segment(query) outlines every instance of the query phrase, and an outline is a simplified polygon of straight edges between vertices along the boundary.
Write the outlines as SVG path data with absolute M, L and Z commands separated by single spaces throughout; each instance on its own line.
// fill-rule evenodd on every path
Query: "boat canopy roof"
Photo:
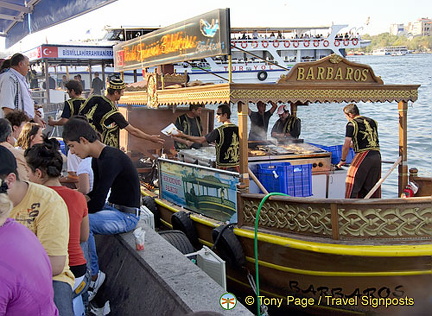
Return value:
M 205 85 L 164 90 L 149 89 L 149 94 L 145 91 L 127 91 L 121 99 L 121 104 L 140 105 L 146 104 L 150 107 L 157 107 L 163 105 L 215 104 L 220 103 L 257 103 L 258 101 L 267 102 L 271 101 L 276 102 L 298 104 L 318 103 L 365 102 L 401 102 L 416 101 L 418 97 L 418 89 L 420 85 L 385 85 L 381 78 L 375 75 L 371 67 L 367 65 L 352 62 L 334 54 L 315 62 L 297 63 L 286 75 L 281 77 L 277 84 L 239 84 L 233 83 Z

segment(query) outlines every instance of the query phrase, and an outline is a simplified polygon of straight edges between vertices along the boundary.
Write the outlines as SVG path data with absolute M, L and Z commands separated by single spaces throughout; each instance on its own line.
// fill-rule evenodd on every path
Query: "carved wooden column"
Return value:
M 398 195 L 400 195 L 406 186 L 408 182 L 408 176 L 407 153 L 407 113 L 408 107 L 406 101 L 401 101 L 398 103 L 399 123 L 399 154 L 402 158 L 401 163 L 398 168 Z

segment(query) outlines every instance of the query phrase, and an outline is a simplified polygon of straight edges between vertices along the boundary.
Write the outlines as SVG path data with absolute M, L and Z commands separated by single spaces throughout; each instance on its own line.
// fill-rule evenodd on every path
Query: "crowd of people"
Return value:
M 0 248 L 10 256 L 0 258 L 0 269 L 12 267 L 7 274 L 0 274 L 1 283 L 9 285 L 0 290 L 0 314 L 29 315 L 74 315 L 74 305 L 77 298 L 85 305 L 94 298 L 105 279 L 105 274 L 99 270 L 94 234 L 116 234 L 130 231 L 135 228 L 139 219 L 140 195 L 140 185 L 137 171 L 129 157 L 119 149 L 119 129 L 123 128 L 134 136 L 160 144 L 165 141 L 157 135 L 150 135 L 130 124 L 118 110 L 116 103 L 123 94 L 125 84 L 119 78 L 110 78 L 105 96 L 95 94 L 86 99 L 81 96 L 83 88 L 79 80 L 69 80 L 63 84 L 70 98 L 65 102 L 62 117 L 58 120 L 48 119 L 48 125 L 63 125 L 63 140 L 69 148 L 68 158 L 61 154 L 59 141 L 54 138 L 48 139 L 42 132 L 46 124 L 35 108 L 25 76 L 29 69 L 28 57 L 16 53 L 3 68 L 0 78 L 0 178 L 1 182 L 0 205 L 0 236 Z M 80 182 L 76 191 L 60 183 L 65 159 L 75 171 Z M 23 234 L 25 238 L 18 244 L 27 243 L 32 257 L 22 260 L 24 254 L 7 248 L 15 248 L 13 232 L 19 233 L 27 229 L 34 238 L 28 238 L 29 233 Z M 34 270 L 26 268 L 34 261 L 40 274 L 30 277 L 28 282 L 18 282 L 25 268 L 27 274 L 34 275 Z M 101 84 L 93 90 L 103 92 Z M 35 282 L 39 283 L 30 291 L 29 287 Z
M 134 126 L 119 112 L 117 104 L 124 92 L 125 84 L 120 78 L 112 77 L 107 84 L 106 95 L 95 94 L 86 99 L 82 97 L 83 86 L 79 80 L 66 81 L 64 85 L 70 98 L 65 102 L 61 118 L 57 120 L 49 119 L 48 126 L 63 125 L 62 138 L 69 149 L 67 158 L 68 168 L 78 179 L 78 190 L 73 190 L 62 185 L 60 178 L 66 157 L 62 156 L 58 140 L 45 138 L 42 133 L 45 123 L 41 115 L 35 108 L 25 76 L 29 70 L 29 59 L 21 54 L 14 54 L 0 75 L 0 250 L 4 255 L 0 257 L 0 280 L 2 285 L 9 285 L 0 288 L 0 314 L 10 313 L 33 315 L 74 315 L 73 300 L 79 298 L 86 304 L 93 299 L 104 282 L 106 275 L 100 270 L 94 234 L 110 235 L 132 231 L 136 227 L 140 216 L 140 184 L 137 171 L 131 160 L 119 147 L 119 133 L 122 128 L 134 137 L 162 145 L 165 141 L 158 135 L 151 135 Z M 238 126 L 231 121 L 231 110 L 229 104 L 220 104 L 216 111 L 217 121 L 222 124 L 205 135 L 200 116 L 203 108 L 198 105 L 191 105 L 188 112 L 179 116 L 174 123 L 178 132 L 172 136 L 177 150 L 188 148 L 199 148 L 208 142 L 216 145 L 216 168 L 235 172 L 239 172 L 240 154 L 239 133 Z M 356 168 L 348 172 L 347 197 L 360 197 L 375 181 L 367 173 L 380 174 L 380 160 L 377 125 L 374 120 L 360 116 L 358 108 L 354 104 L 343 108 L 348 121 L 342 157 L 346 157 L 352 143 L 357 154 L 353 164 Z M 271 129 L 271 136 L 281 141 L 299 138 L 301 130 L 301 120 L 290 113 L 289 106 L 270 102 L 271 108 L 266 111 L 267 103 L 257 102 L 257 111 L 248 110 L 251 124 L 249 141 L 261 141 L 267 139 L 270 118 L 276 111 L 279 118 Z M 92 87 L 94 92 L 102 92 L 103 85 Z M 22 251 L 18 251 L 16 245 L 22 245 Z M 342 159 L 340 165 L 346 162 Z

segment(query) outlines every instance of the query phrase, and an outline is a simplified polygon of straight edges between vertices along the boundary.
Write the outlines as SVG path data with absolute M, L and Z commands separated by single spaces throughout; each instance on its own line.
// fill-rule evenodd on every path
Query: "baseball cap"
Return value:
M 288 111 L 288 109 L 286 109 L 285 105 L 280 105 L 277 111 L 278 116 L 279 115 L 283 114 L 283 113 Z
M 16 173 L 17 165 L 16 159 L 10 150 L 5 147 L 0 145 L 0 162 L 1 160 L 0 167 L 0 175 L 7 175 L 11 173 Z
M 118 78 L 111 78 L 109 82 L 108 88 L 119 90 L 125 89 L 126 85 L 125 85 L 124 81 Z

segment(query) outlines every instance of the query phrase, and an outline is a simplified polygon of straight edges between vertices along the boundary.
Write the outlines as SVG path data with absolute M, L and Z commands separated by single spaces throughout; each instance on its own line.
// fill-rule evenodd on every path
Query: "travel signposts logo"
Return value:
M 237 299 L 236 296 L 231 293 L 224 293 L 220 298 L 220 304 L 222 308 L 226 310 L 230 310 L 234 308 L 235 307 L 237 303 Z

